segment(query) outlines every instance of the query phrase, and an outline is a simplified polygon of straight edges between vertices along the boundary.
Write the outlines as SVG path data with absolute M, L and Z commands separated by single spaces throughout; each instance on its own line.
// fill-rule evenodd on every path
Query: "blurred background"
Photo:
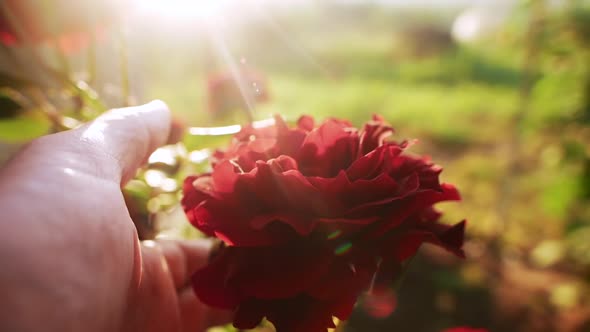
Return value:
M 460 261 L 439 250 L 424 247 L 412 263 L 400 287 L 391 293 L 363 297 L 351 319 L 338 330 L 351 332 L 394 331 L 434 332 L 452 326 L 469 326 L 498 331 L 590 331 L 590 1 L 582 0 L 345 0 L 222 0 L 212 1 L 162 0 L 83 1 L 63 0 L 2 0 L 0 19 L 0 165 L 23 144 L 38 136 L 75 127 L 110 108 L 138 104 L 157 98 L 165 101 L 173 111 L 175 123 L 169 147 L 159 149 L 124 191 L 133 218 L 142 238 L 198 236 L 178 209 L 179 183 L 187 174 L 207 170 L 207 157 L 216 148 L 223 148 L 240 125 L 256 119 L 261 126 L 275 113 L 293 122 L 301 115 L 347 118 L 359 126 L 375 113 L 383 115 L 397 130 L 396 139 L 420 139 L 410 151 L 428 155 L 445 168 L 441 179 L 458 185 L 464 202 L 441 207 L 449 223 L 468 218 L 467 259 Z M 269 326 L 258 331 L 273 331 Z

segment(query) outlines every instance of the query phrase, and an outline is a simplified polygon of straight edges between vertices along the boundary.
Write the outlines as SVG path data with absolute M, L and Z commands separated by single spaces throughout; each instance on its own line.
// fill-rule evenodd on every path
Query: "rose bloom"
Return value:
M 115 12 L 115 6 L 118 2 L 114 0 L 88 1 L 58 0 L 4 0 L 4 6 L 9 11 L 0 13 L 0 43 L 9 46 L 18 45 L 25 42 L 39 43 L 49 41 L 55 42 L 64 52 L 71 53 L 84 48 L 90 41 L 91 34 L 101 35 L 104 28 L 110 22 L 114 20 Z M 5 15 L 11 13 L 10 17 Z
M 264 316 L 281 332 L 298 331 L 315 332 L 334 327 L 332 316 L 344 320 L 348 318 L 359 295 L 377 283 L 390 283 L 399 274 L 402 262 L 413 256 L 422 243 L 427 242 L 438 245 L 459 256 L 463 256 L 464 221 L 451 227 L 437 222 L 440 214 L 431 207 L 437 202 L 460 199 L 453 185 L 439 183 L 440 168 L 425 158 L 405 154 L 408 143 L 398 143 L 385 140 L 394 130 L 379 117 L 375 117 L 359 131 L 346 120 L 329 119 L 316 128 L 313 118 L 305 116 L 299 119 L 296 127 L 290 128 L 277 116 L 275 126 L 259 129 L 247 127 L 237 134 L 228 150 L 215 155 L 212 173 L 186 178 L 184 185 L 183 207 L 191 223 L 206 234 L 221 239 L 225 244 L 212 258 L 207 266 L 196 272 L 192 281 L 197 295 L 203 302 L 215 307 L 235 310 L 234 326 L 243 329 L 254 328 Z

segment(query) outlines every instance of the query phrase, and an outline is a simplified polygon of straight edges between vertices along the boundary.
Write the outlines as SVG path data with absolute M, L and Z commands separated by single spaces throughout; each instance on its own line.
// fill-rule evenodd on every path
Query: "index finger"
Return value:
M 189 282 L 192 275 L 200 268 L 207 264 L 212 246 L 213 246 L 213 241 L 206 239 L 197 239 L 193 240 L 158 240 L 157 242 L 161 248 L 174 282 L 176 288 L 180 289 L 186 286 Z

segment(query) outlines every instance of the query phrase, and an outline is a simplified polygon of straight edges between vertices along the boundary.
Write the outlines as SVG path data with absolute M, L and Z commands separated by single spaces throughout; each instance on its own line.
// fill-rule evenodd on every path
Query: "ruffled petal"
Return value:
M 385 139 L 394 133 L 394 129 L 392 127 L 385 123 L 384 119 L 380 116 L 374 115 L 372 120 L 366 123 L 361 132 L 360 139 L 360 150 L 363 156 L 381 146 L 384 144 Z
M 442 192 L 432 190 L 428 190 L 417 193 L 402 200 L 398 200 L 393 204 L 389 205 L 384 212 L 384 219 L 378 227 L 370 233 L 369 237 L 379 237 L 391 230 L 397 227 L 409 217 L 420 212 L 421 211 L 429 208 L 436 203 L 446 201 L 460 200 L 460 196 L 455 187 L 449 184 L 441 185 Z
M 324 123 L 318 128 L 310 132 L 306 137 L 298 153 L 297 158 L 302 173 L 308 176 L 334 177 L 341 170 L 348 168 L 357 157 L 359 146 L 359 138 L 358 133 L 346 123 L 330 120 Z

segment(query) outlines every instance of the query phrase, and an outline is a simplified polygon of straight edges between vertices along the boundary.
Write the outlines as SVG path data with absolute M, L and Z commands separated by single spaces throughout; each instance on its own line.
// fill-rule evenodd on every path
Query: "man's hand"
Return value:
M 32 142 L 0 171 L 0 331 L 130 331 L 201 331 L 222 319 L 223 313 L 214 313 L 197 301 L 188 282 L 190 275 L 207 261 L 209 242 L 147 242 L 140 244 L 122 196 L 121 186 L 134 176 L 137 169 L 157 147 L 165 143 L 169 133 L 170 115 L 165 103 L 157 101 L 138 107 L 113 110 L 78 129 L 43 137 Z

